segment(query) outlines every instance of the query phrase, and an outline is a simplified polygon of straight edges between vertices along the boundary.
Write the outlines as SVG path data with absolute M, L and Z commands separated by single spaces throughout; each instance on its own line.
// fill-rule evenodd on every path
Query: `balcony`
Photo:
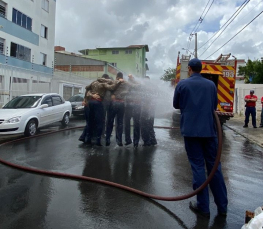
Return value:
M 22 60 L 9 56 L 7 56 L 0 54 L 0 65 L 2 64 L 15 67 L 29 70 L 33 70 L 37 72 L 40 72 L 48 74 L 52 74 L 52 68 L 49 68 L 49 67 L 37 64 Z
M 6 19 L 7 18 L 0 17 L 0 22 L 1 28 L 0 30 L 6 33 L 16 37 L 33 44 L 39 46 L 39 35 L 36 34 L 14 23 Z

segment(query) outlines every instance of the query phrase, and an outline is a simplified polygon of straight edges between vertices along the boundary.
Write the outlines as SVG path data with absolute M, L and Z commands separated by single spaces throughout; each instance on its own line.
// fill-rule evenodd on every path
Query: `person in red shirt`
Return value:
M 246 95 L 244 99 L 246 103 L 245 108 L 246 106 L 245 117 L 245 125 L 243 126 L 244 128 L 248 127 L 249 119 L 250 114 L 251 114 L 252 120 L 252 124 L 254 128 L 257 128 L 256 123 L 256 105 L 257 97 L 258 96 L 254 95 L 254 90 L 250 90 L 250 95 Z
M 262 108 L 261 115 L 261 122 L 259 127 L 263 127 L 263 96 L 261 99 Z

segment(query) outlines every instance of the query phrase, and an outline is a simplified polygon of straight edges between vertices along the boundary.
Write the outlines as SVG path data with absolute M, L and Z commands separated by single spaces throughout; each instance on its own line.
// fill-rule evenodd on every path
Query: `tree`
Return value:
M 165 73 L 164 74 L 160 79 L 164 81 L 170 81 L 174 79 L 175 79 L 176 69 L 170 68 L 166 69 L 168 70 L 164 70 Z
M 252 83 L 259 84 L 263 84 L 263 61 L 257 60 L 254 61 L 248 60 L 246 66 L 239 66 L 238 73 L 240 75 L 244 75 L 245 79 L 245 83 Z

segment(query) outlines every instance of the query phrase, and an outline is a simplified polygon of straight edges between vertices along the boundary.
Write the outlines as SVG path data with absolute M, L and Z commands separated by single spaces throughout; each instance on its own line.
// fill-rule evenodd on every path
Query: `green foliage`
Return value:
M 170 68 L 166 69 L 168 70 L 164 70 L 165 73 L 164 74 L 160 79 L 164 81 L 170 81 L 174 79 L 175 79 L 176 69 Z
M 250 83 L 250 77 L 251 78 L 252 76 L 252 81 L 251 83 L 258 84 L 263 84 L 263 61 L 257 60 L 254 61 L 248 60 L 246 66 L 239 66 L 238 73 L 240 75 L 244 75 L 245 79 L 245 83 Z

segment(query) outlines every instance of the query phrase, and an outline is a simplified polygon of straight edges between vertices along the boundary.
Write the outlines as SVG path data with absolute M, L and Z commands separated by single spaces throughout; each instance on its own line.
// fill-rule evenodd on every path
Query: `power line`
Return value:
M 202 46 L 198 48 L 198 50 L 202 48 L 204 46 L 218 33 L 231 19 L 240 9 L 245 3 L 247 4 L 250 0 L 247 2 L 247 0 L 245 0 L 242 4 L 232 15 L 224 24 L 212 37 L 205 42 Z
M 203 52 L 200 56 L 202 56 L 212 45 L 222 34 L 226 29 L 233 21 L 239 14 L 249 2 L 250 0 L 249 1 L 244 4 L 246 5 L 243 5 L 239 12 L 234 16 L 235 17 L 231 19 L 231 20 L 221 32 L 212 42 Z
M 189 36 L 188 42 L 187 49 L 189 49 L 192 36 L 194 32 L 195 30 L 196 32 L 196 27 L 198 26 L 199 28 L 198 24 L 200 25 L 202 23 L 203 19 L 202 17 L 210 1 L 211 0 L 208 0 L 208 1 L 199 19 L 198 20 L 197 24 L 195 26 Z M 214 1 L 214 0 L 213 1 L 208 10 L 209 10 Z
M 213 0 L 208 9 L 206 13 L 202 19 L 201 20 L 203 21 L 205 17 L 209 11 L 214 2 L 214 0 Z M 202 22 L 200 24 L 199 22 L 199 24 L 195 31 L 196 32 Z
M 250 24 L 263 13 L 263 11 L 262 11 L 255 17 L 246 25 L 237 33 L 230 39 L 218 49 L 213 53 L 204 60 L 206 60 L 207 59 L 218 51 L 227 44 L 233 39 L 240 33 Z
M 208 5 L 210 1 L 211 0 L 209 0 L 206 5 L 199 19 L 198 20 L 198 21 L 194 28 L 190 34 L 190 37 L 192 33 L 193 34 L 198 24 L 202 23 L 203 19 L 202 20 L 202 16 Z

